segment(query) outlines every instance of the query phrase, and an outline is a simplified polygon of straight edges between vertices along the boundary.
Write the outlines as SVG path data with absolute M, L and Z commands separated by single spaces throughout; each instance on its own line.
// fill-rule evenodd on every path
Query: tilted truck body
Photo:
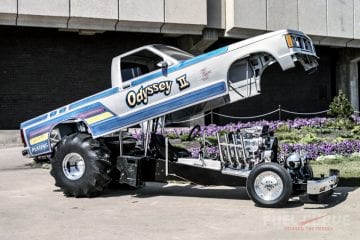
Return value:
M 164 45 L 148 45 L 115 57 L 112 62 L 112 88 L 60 108 L 20 124 L 25 147 L 23 154 L 30 157 L 48 155 L 52 156 L 52 174 L 55 178 L 56 184 L 64 190 L 65 194 L 78 196 L 91 195 L 100 192 L 110 179 L 109 172 L 113 167 L 120 171 L 120 181 L 137 186 L 141 180 L 141 173 L 131 177 L 129 161 L 139 167 L 148 166 L 143 171 L 149 171 L 152 177 L 143 180 L 159 180 L 159 169 L 153 169 L 155 162 L 164 160 L 167 176 L 171 164 L 185 165 L 180 162 L 189 157 L 185 150 L 173 148 L 169 150 L 168 143 L 158 138 L 160 146 L 156 146 L 154 133 L 150 136 L 151 129 L 156 132 L 156 126 L 152 120 L 162 119 L 167 114 L 190 108 L 196 113 L 205 111 L 254 96 L 261 92 L 260 83 L 262 72 L 273 63 L 278 62 L 283 71 L 293 67 L 299 61 L 307 72 L 317 68 L 316 52 L 310 39 L 301 32 L 290 30 L 282 30 L 254 37 L 195 57 L 190 54 L 175 48 Z M 141 150 L 128 140 L 124 142 L 123 132 L 129 127 L 146 122 L 147 129 Z M 231 164 L 231 155 L 218 157 L 214 166 L 212 170 L 221 171 L 230 164 L 233 170 L 240 172 L 246 168 L 247 174 L 237 174 L 246 178 L 254 166 L 246 166 L 246 158 L 241 169 L 239 160 Z M 87 182 L 85 178 L 100 178 L 96 186 Z M 92 166 L 92 161 L 102 163 L 101 167 Z M 336 186 L 337 178 L 334 177 L 330 190 Z M 193 161 L 189 160 L 187 165 L 196 165 Z M 90 148 L 93 144 L 97 145 L 96 150 Z M 219 148 L 221 153 L 221 140 L 219 136 Z M 91 176 L 89 168 L 94 172 Z M 83 142 L 83 146 L 76 143 Z

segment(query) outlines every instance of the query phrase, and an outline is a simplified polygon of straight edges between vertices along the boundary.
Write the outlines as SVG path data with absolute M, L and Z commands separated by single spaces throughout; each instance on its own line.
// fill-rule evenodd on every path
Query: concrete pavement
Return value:
M 64 197 L 61 191 L 54 186 L 54 182 L 47 169 L 35 169 L 25 165 L 32 161 L 21 156 L 21 147 L 0 149 L 0 240 L 27 239 L 51 240 L 70 239 L 158 239 L 240 239 L 244 237 L 251 239 L 357 239 L 360 234 L 360 189 L 342 187 L 338 189 L 328 202 L 324 204 L 317 204 L 303 203 L 295 199 L 282 209 L 265 209 L 256 207 L 248 198 L 245 188 L 215 187 L 206 187 L 179 183 L 167 184 L 149 183 L 146 187 L 136 190 L 108 190 L 98 198 L 82 198 L 78 199 Z
M 20 130 L 0 130 L 0 148 L 4 148 L 13 147 L 22 146 L 22 144 L 20 134 Z

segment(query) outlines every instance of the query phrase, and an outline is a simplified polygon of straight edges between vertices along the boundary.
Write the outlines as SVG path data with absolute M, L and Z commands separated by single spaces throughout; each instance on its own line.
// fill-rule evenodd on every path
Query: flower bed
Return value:
M 285 157 L 293 151 L 302 151 L 307 152 L 309 158 L 314 159 L 323 155 L 332 155 L 337 154 L 344 155 L 348 155 L 355 152 L 360 152 L 360 117 L 353 117 L 353 120 L 344 122 L 333 118 L 300 118 L 292 120 L 280 121 L 266 121 L 264 120 L 244 123 L 240 122 L 236 123 L 231 123 L 224 126 L 220 126 L 213 124 L 201 127 L 200 135 L 205 134 L 208 139 L 214 141 L 217 133 L 222 132 L 231 132 L 250 127 L 268 125 L 270 130 L 274 131 L 276 136 L 278 136 L 280 144 L 280 157 Z M 186 128 L 167 128 L 164 133 L 171 139 L 179 139 L 184 142 L 187 139 L 190 129 Z M 192 144 L 186 144 L 190 147 L 190 151 L 194 157 L 198 157 L 200 148 L 195 144 L 191 147 Z M 219 148 L 215 147 L 210 147 L 206 150 L 211 154 L 216 154 Z M 134 132 L 134 137 L 140 138 L 140 132 Z
M 280 144 L 280 152 L 281 156 L 285 156 L 294 151 L 301 151 L 306 152 L 308 157 L 311 159 L 315 159 L 320 156 L 327 155 L 349 155 L 355 152 L 360 152 L 360 140 L 344 140 L 346 141 L 331 143 L 323 142 L 312 144 Z

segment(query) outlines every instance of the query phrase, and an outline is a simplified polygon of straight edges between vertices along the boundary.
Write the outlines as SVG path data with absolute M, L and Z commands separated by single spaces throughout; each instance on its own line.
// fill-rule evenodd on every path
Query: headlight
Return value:
M 312 43 L 311 40 L 304 36 L 288 34 L 287 35 L 286 33 L 285 38 L 288 48 L 296 48 L 300 49 L 304 51 L 311 52 L 315 54 L 316 54 Z
M 294 47 L 293 37 L 289 34 L 285 35 L 285 37 L 288 47 L 290 48 Z
M 285 37 L 287 44 L 289 48 L 303 48 L 307 49 L 308 47 L 305 46 L 305 43 L 303 38 L 301 37 L 289 34 L 286 34 Z
M 294 153 L 290 155 L 286 160 L 286 166 L 290 169 L 292 170 L 297 169 L 302 166 L 301 162 L 301 158 L 299 154 L 298 153 Z

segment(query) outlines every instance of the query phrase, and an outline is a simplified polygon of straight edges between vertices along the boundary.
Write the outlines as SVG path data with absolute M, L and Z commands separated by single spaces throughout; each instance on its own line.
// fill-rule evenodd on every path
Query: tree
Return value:
M 348 100 L 346 96 L 342 91 L 343 90 L 339 90 L 338 95 L 334 97 L 334 98 L 329 107 L 329 110 L 328 115 L 338 118 L 346 119 L 350 118 L 354 111 L 349 100 Z

